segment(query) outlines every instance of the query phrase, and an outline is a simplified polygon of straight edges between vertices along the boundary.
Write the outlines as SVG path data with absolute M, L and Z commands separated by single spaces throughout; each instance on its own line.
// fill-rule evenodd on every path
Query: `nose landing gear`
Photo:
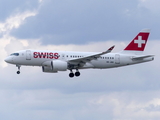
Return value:
M 15 66 L 19 68 L 18 69 L 17 74 L 20 74 L 20 69 L 21 65 L 17 65 Z
M 20 74 L 20 71 L 17 71 L 17 74 Z

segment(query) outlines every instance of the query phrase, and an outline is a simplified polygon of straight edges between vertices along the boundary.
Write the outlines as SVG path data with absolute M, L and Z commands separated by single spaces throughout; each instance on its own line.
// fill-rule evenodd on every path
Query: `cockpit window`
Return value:
M 11 56 L 19 56 L 19 53 L 12 53 Z

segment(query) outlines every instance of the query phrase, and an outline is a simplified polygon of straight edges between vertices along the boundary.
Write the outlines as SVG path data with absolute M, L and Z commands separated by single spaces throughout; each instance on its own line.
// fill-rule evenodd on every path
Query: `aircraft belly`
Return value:
M 87 63 L 82 67 L 85 68 L 94 68 L 94 65 L 90 62 L 91 63 Z
M 48 60 L 46 59 L 32 59 L 31 61 L 27 61 L 29 65 L 30 64 L 36 66 L 42 66 L 42 63 Z
M 115 67 L 118 66 L 114 63 L 116 62 L 111 61 L 107 62 L 106 60 L 97 60 L 95 61 L 96 60 L 92 61 L 92 63 L 94 66 L 94 68 L 98 68 L 102 69 Z
M 23 65 L 30 66 L 28 65 L 35 66 L 41 66 L 44 61 L 47 61 L 44 59 L 45 60 L 41 59 L 35 59 L 27 60 L 24 58 L 20 60 L 17 60 L 15 64 Z

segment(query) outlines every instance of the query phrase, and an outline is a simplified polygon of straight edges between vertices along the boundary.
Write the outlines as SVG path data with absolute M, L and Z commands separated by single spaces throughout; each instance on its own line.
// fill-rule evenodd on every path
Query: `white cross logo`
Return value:
M 144 44 L 145 44 L 145 40 L 142 40 L 142 36 L 138 36 L 138 40 L 133 40 L 135 41 L 133 42 L 138 44 L 138 48 L 141 48 L 143 43 Z

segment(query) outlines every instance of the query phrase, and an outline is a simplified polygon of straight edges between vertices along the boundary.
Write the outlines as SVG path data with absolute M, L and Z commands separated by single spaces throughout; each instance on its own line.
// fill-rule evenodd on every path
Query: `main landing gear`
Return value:
M 20 74 L 20 69 L 21 65 L 17 65 L 15 66 L 19 68 L 18 69 L 17 74 Z
M 71 77 L 71 78 L 75 76 L 77 77 L 80 76 L 80 72 L 78 70 L 78 68 L 75 73 L 75 75 L 72 70 L 70 70 L 69 77 Z

